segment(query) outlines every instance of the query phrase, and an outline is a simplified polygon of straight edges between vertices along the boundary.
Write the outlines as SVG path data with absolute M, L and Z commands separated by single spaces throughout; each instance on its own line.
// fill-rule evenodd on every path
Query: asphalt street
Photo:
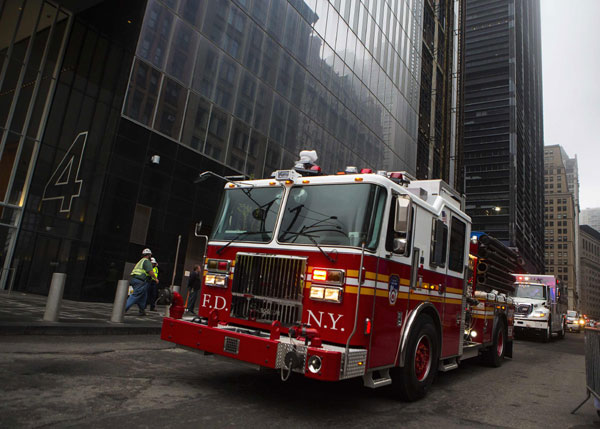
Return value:
M 442 427 L 579 428 L 600 427 L 600 420 L 590 400 L 575 415 L 569 414 L 585 397 L 584 334 L 568 334 L 566 338 L 546 344 L 533 340 L 519 340 L 515 345 L 515 357 L 499 368 L 483 367 L 477 360 L 463 362 L 459 369 L 439 375 L 428 397 L 414 404 L 398 401 L 391 386 L 375 390 L 363 388 L 361 379 L 335 383 L 324 383 L 305 379 L 297 374 L 284 383 L 277 372 L 262 371 L 176 348 L 154 336 L 45 336 L 0 336 L 0 427 L 207 427 L 282 427 L 293 428 L 338 427 Z

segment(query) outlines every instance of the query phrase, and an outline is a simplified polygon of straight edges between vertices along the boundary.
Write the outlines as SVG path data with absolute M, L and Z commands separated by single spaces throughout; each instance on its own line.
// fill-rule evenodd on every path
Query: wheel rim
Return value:
M 497 344 L 497 354 L 498 356 L 502 356 L 504 345 L 503 331 L 501 330 L 500 329 L 498 333 Z
M 414 367 L 415 365 L 415 374 L 418 381 L 423 381 L 427 376 L 430 370 L 432 361 L 431 349 L 431 345 L 430 341 L 428 337 L 424 335 L 418 340 L 415 352 Z

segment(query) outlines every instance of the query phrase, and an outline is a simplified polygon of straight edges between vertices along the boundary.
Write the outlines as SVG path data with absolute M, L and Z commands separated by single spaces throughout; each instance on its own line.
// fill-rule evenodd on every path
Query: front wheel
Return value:
M 504 321 L 502 319 L 498 319 L 493 335 L 493 342 L 492 344 L 485 353 L 484 356 L 485 361 L 492 367 L 500 367 L 504 359 L 506 348 L 507 336 L 506 329 L 504 325 Z
M 408 341 L 404 366 L 400 368 L 395 368 L 393 374 L 395 386 L 401 399 L 408 401 L 414 401 L 424 397 L 432 384 L 438 369 L 439 353 L 440 355 L 438 336 L 432 319 L 426 315 L 421 315 L 417 320 L 412 330 Z
M 560 339 L 564 339 L 566 330 L 565 324 L 564 320 L 561 326 L 561 330 L 559 332 L 558 338 Z
M 551 330 L 551 321 L 549 318 L 547 326 L 545 330 L 542 335 L 544 336 L 542 338 L 543 342 L 549 342 L 551 338 L 552 335 Z

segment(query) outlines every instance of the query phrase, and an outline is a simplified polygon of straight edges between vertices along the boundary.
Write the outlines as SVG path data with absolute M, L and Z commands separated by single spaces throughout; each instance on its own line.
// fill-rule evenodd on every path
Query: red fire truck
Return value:
M 219 212 L 207 249 L 198 317 L 180 317 L 183 310 L 181 296 L 175 296 L 170 317 L 164 318 L 161 337 L 182 347 L 217 355 L 280 371 L 284 381 L 294 372 L 314 379 L 333 381 L 362 376 L 365 386 L 374 388 L 392 384 L 404 400 L 417 400 L 426 394 L 438 370 L 445 371 L 456 368 L 462 359 L 483 355 L 492 365 L 499 366 L 505 356 L 512 356 L 512 304 L 499 294 L 475 292 L 467 286 L 470 233 L 470 218 L 463 212 L 463 199 L 442 180 L 414 180 L 405 173 L 361 170 L 351 167 L 335 175 L 321 175 L 315 166 L 301 163 L 294 169 L 277 171 L 271 179 L 231 181 L 227 183 Z

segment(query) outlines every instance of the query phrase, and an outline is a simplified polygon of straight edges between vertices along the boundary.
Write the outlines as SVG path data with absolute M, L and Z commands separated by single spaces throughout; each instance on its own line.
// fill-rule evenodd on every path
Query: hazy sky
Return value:
M 600 16 L 600 0 L 541 0 L 542 53 L 543 65 L 544 136 L 546 145 L 561 144 L 570 157 L 577 155 L 579 169 L 580 191 L 580 208 L 600 207 L 600 24 L 598 20 Z

